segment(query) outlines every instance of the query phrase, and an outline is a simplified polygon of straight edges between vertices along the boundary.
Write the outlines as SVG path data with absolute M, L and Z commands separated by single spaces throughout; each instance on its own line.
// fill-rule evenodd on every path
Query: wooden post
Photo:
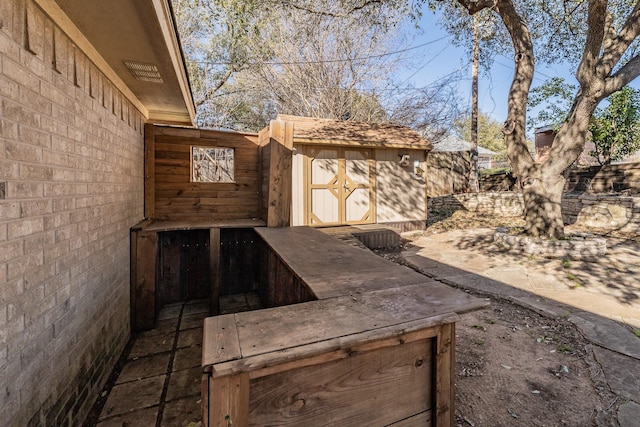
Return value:
M 155 128 L 153 124 L 145 124 L 144 131 L 144 142 L 145 148 L 144 153 L 144 214 L 145 218 L 155 218 Z
M 249 373 L 240 373 L 236 375 L 214 378 L 209 376 L 208 391 L 208 413 L 204 412 L 203 424 L 208 427 L 249 427 Z
M 210 315 L 218 315 L 219 313 L 220 280 L 220 228 L 210 228 L 209 249 L 209 262 L 211 286 L 210 305 Z
M 455 323 L 450 323 L 439 326 L 439 331 L 436 337 L 436 370 L 435 389 L 436 427 L 452 427 L 455 422 L 455 411 L 454 407 L 455 391 Z
M 293 139 L 293 123 L 275 120 L 270 121 L 270 155 L 268 185 L 267 227 L 288 227 L 290 223 L 292 192 L 292 161 Z
M 156 300 L 155 296 L 157 253 L 157 232 L 136 232 L 135 257 L 135 272 L 136 276 L 132 285 L 132 302 L 132 315 L 131 319 L 133 331 L 141 331 L 151 329 L 155 326 L 156 314 Z

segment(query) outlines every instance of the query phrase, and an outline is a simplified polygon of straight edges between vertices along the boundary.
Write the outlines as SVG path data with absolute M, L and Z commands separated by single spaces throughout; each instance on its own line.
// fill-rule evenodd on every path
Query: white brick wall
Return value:
M 0 185 L 6 188 L 0 202 L 0 421 L 7 426 L 44 425 L 80 425 L 128 339 L 129 331 L 129 228 L 143 217 L 143 117 L 80 51 L 74 51 L 73 45 L 31 0 L 0 0 Z

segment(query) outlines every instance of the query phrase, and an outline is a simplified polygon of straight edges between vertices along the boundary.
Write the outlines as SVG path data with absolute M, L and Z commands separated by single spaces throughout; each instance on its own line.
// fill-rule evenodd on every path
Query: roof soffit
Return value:
M 98 1 L 58 0 L 35 0 L 40 6 L 89 58 L 127 97 L 152 122 L 192 125 L 195 115 L 195 110 L 184 64 L 168 0 L 120 0 Z M 125 60 L 156 66 L 164 83 L 137 80 L 125 65 Z

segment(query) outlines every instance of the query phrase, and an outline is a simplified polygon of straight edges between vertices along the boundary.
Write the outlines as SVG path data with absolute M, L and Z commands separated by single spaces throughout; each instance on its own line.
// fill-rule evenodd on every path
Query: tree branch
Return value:
M 508 97 L 508 116 L 504 126 L 505 134 L 505 139 L 507 143 L 507 154 L 514 169 L 520 167 L 516 172 L 521 177 L 527 174 L 527 170 L 532 166 L 533 160 L 526 145 L 526 108 L 530 86 L 533 78 L 534 70 L 533 44 L 529 30 L 525 22 L 519 14 L 511 0 L 498 0 L 495 7 L 510 35 L 514 48 L 514 75 Z
M 576 73 L 576 77 L 582 88 L 592 85 L 596 72 L 596 67 L 598 63 L 605 33 L 607 9 L 607 1 L 599 0 L 589 0 L 587 22 L 587 36 L 582 57 Z
M 621 89 L 640 75 L 640 55 L 637 55 L 630 60 L 613 75 L 605 80 L 604 98 Z
M 341 13 L 336 13 L 326 10 L 316 9 L 295 1 L 277 1 L 278 5 L 321 16 L 336 18 L 340 18 L 348 16 L 351 13 L 359 11 L 371 7 L 380 6 L 384 2 L 381 0 L 364 0 L 361 4 L 357 4 Z
M 484 9 L 490 9 L 495 8 L 498 0 L 458 0 L 458 3 L 462 5 L 466 9 L 467 9 L 470 15 L 474 15 Z
M 632 42 L 637 38 L 640 33 L 640 2 L 637 2 L 633 10 L 629 15 L 623 27 L 618 35 L 608 40 L 604 47 L 605 49 L 599 64 L 599 68 L 601 68 L 602 75 L 607 76 L 612 70 L 629 47 Z

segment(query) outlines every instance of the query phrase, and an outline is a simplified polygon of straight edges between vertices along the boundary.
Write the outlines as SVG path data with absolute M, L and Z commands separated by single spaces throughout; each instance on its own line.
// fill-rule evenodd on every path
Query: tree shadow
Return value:
M 634 335 L 636 328 L 596 313 L 592 311 L 546 297 L 527 290 L 521 289 L 510 284 L 466 270 L 462 267 L 456 267 L 425 256 L 411 254 L 405 258 L 408 265 L 431 278 L 467 292 L 485 295 L 504 299 L 533 310 L 544 316 L 568 318 L 588 341 L 594 344 L 594 355 L 598 361 L 608 387 L 620 398 L 637 401 L 638 397 L 636 384 L 640 377 L 637 370 L 639 361 L 640 345 Z M 457 244 L 460 249 L 470 248 L 483 250 L 490 255 L 499 255 L 517 263 L 523 257 L 510 254 L 505 254 L 503 250 L 495 246 L 492 239 L 484 235 L 463 239 Z M 627 289 L 619 299 L 622 304 L 631 304 L 637 301 L 640 288 L 634 291 Z M 617 242 L 613 244 L 617 249 L 637 251 L 638 247 L 628 246 L 629 242 Z M 583 274 L 591 275 L 597 279 L 602 277 L 601 271 L 586 269 Z M 553 265 L 554 260 L 539 260 L 546 265 Z M 418 262 L 414 261 L 416 257 L 423 258 Z
M 571 256 L 565 257 L 545 258 L 512 250 L 494 241 L 492 233 L 474 234 L 470 233 L 451 243 L 458 249 L 474 251 L 494 259 L 501 259 L 500 264 L 521 265 L 534 271 L 554 276 L 558 283 L 571 290 L 584 289 L 591 292 L 597 292 L 615 298 L 618 302 L 627 305 L 640 303 L 640 242 L 629 239 L 606 237 L 607 243 L 607 254 L 601 257 L 587 256 L 573 260 Z

